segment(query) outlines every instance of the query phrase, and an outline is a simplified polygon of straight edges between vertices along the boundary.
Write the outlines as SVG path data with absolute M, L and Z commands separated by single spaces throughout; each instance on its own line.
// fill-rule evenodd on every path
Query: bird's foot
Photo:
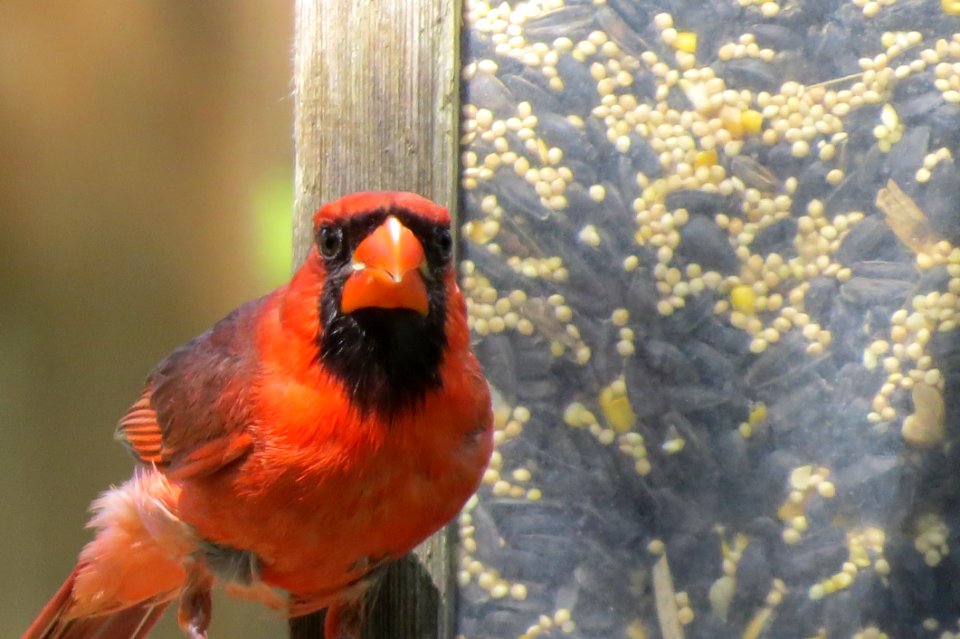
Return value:
M 184 629 L 186 634 L 189 639 L 207 639 L 207 634 L 205 629 L 201 629 L 196 627 L 191 626 Z
M 178 613 L 178 623 L 189 639 L 207 639 L 207 630 L 210 624 L 212 608 L 211 594 L 212 578 L 204 571 L 194 570 L 190 573 L 184 589 L 181 594 Z
M 324 635 L 325 639 L 361 639 L 362 635 L 363 617 L 362 602 L 354 602 L 350 604 L 334 604 L 327 609 L 325 620 Z

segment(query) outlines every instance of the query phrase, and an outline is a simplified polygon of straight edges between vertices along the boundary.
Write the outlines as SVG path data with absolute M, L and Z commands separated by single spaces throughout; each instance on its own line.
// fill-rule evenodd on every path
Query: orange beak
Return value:
M 423 247 L 413 233 L 401 224 L 397 218 L 391 216 L 358 245 L 353 255 L 352 266 L 354 271 L 345 282 L 341 299 L 341 312 L 350 313 L 363 308 L 404 308 L 413 310 L 425 316 L 429 310 L 429 300 L 425 284 L 419 270 L 426 260 Z

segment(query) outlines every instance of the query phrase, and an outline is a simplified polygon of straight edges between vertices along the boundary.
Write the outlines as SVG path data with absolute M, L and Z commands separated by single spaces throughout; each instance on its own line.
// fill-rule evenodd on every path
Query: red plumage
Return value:
M 287 285 L 240 308 L 164 360 L 149 377 L 143 394 L 118 424 L 117 434 L 141 463 L 131 480 L 94 501 L 96 538 L 83 549 L 78 566 L 22 639 L 124 639 L 145 636 L 165 606 L 178 599 L 181 625 L 191 638 L 205 637 L 211 584 L 221 582 L 230 592 L 296 614 L 327 608 L 327 639 L 356 636 L 363 595 L 385 564 L 403 555 L 452 518 L 478 485 L 492 448 L 490 393 L 470 348 L 464 302 L 450 258 L 449 217 L 445 209 L 412 193 L 363 193 L 322 206 L 313 219 L 318 243 Z

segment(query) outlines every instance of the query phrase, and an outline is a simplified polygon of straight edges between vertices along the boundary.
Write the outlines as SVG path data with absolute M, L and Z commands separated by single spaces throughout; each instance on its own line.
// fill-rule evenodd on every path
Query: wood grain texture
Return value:
M 297 24 L 295 40 L 295 87 L 296 209 L 298 217 L 296 244 L 299 258 L 308 245 L 309 215 L 323 202 L 360 190 L 411 190 L 448 206 L 455 202 L 459 103 L 459 3 L 454 0 L 393 0 L 385 3 L 374 0 L 300 0 L 297 4 Z
M 356 191 L 401 190 L 417 192 L 453 209 L 457 200 L 459 97 L 459 0 L 298 0 L 296 7 L 295 66 L 295 197 L 294 254 L 297 262 L 302 261 L 312 241 L 311 216 L 319 204 Z M 453 637 L 455 583 L 453 579 L 451 530 L 442 531 L 423 544 L 415 553 L 390 569 L 371 609 L 365 639 L 448 639 Z M 291 639 L 317 639 L 322 637 L 322 614 L 291 621 Z

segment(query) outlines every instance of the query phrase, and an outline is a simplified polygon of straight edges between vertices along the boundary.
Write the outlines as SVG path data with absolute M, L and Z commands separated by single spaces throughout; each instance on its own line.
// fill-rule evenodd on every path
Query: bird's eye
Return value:
M 341 228 L 336 226 L 323 226 L 318 230 L 316 241 L 319 251 L 323 257 L 329 259 L 337 256 L 341 252 L 343 234 Z
M 443 261 L 449 260 L 451 256 L 453 247 L 453 240 L 449 229 L 441 227 L 435 230 L 434 235 L 434 243 Z

